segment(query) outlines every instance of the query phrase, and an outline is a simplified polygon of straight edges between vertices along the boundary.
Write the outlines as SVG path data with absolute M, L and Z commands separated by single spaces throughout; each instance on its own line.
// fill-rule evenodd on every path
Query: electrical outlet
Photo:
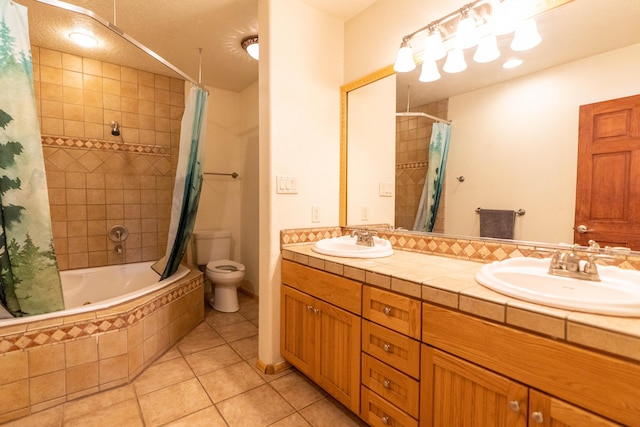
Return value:
M 320 222 L 319 213 L 319 207 L 317 206 L 312 206 L 312 223 L 318 223 Z
M 369 219 L 369 209 L 367 206 L 363 206 L 361 209 L 361 220 L 364 221 L 368 221 Z

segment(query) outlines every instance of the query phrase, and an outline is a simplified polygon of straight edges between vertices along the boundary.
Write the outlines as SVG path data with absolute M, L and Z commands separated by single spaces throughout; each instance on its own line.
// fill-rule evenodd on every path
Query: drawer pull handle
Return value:
M 509 401 L 508 404 L 509 409 L 514 412 L 518 412 L 520 411 L 519 402 L 515 400 L 511 401 Z
M 387 379 L 385 379 L 382 383 L 382 384 L 385 389 L 389 389 L 391 385 L 391 382 Z
M 542 424 L 544 422 L 544 418 L 542 412 L 536 411 L 531 414 L 531 417 L 534 422 L 538 424 Z
M 381 420 L 382 424 L 388 425 L 390 420 L 388 416 L 384 416 L 380 418 L 382 419 Z
M 392 307 L 386 306 L 385 306 L 383 310 L 383 313 L 388 316 L 390 316 L 391 315 L 393 310 Z
M 388 353 L 392 351 L 393 347 L 391 344 L 387 343 L 385 343 L 382 347 L 383 350 Z

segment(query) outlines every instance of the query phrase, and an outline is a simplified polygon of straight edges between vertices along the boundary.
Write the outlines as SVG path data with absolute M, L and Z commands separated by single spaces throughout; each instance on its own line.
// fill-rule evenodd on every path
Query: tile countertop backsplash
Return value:
M 313 242 L 323 238 L 342 235 L 340 227 L 328 229 L 282 230 L 282 258 L 322 270 L 457 310 L 538 334 L 630 359 L 640 362 L 640 312 L 637 318 L 605 316 L 564 310 L 526 302 L 506 296 L 479 285 L 475 280 L 475 275 L 486 262 L 493 261 L 495 256 L 489 256 L 482 260 L 470 256 L 466 258 L 445 253 L 436 255 L 398 248 L 393 240 L 395 252 L 391 257 L 372 259 L 344 258 L 323 255 L 312 251 Z M 521 249 L 513 251 L 515 245 L 506 243 L 507 249 L 493 248 L 485 254 L 508 253 L 504 258 L 516 256 L 528 256 Z M 455 239 L 447 239 L 447 243 L 435 242 L 435 248 L 450 247 Z M 480 251 L 484 250 L 480 242 L 475 247 Z M 465 241 L 459 246 L 464 247 L 470 241 Z M 637 261 L 631 259 L 631 263 L 634 268 Z

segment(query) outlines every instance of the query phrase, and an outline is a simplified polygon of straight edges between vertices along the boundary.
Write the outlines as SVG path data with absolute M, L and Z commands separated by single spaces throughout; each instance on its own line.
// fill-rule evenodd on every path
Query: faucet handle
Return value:
M 601 247 L 600 246 L 595 240 L 592 239 L 588 241 L 589 249 L 592 250 L 597 250 Z

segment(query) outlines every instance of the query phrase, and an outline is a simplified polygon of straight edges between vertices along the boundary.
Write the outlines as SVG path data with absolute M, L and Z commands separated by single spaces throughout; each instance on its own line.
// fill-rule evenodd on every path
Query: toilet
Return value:
M 235 312 L 239 310 L 237 290 L 244 276 L 245 266 L 230 259 L 231 239 L 231 232 L 227 230 L 202 230 L 193 233 L 196 263 L 200 266 L 206 266 L 205 276 L 211 283 L 214 290 L 214 298 L 212 306 L 215 310 L 222 312 Z

